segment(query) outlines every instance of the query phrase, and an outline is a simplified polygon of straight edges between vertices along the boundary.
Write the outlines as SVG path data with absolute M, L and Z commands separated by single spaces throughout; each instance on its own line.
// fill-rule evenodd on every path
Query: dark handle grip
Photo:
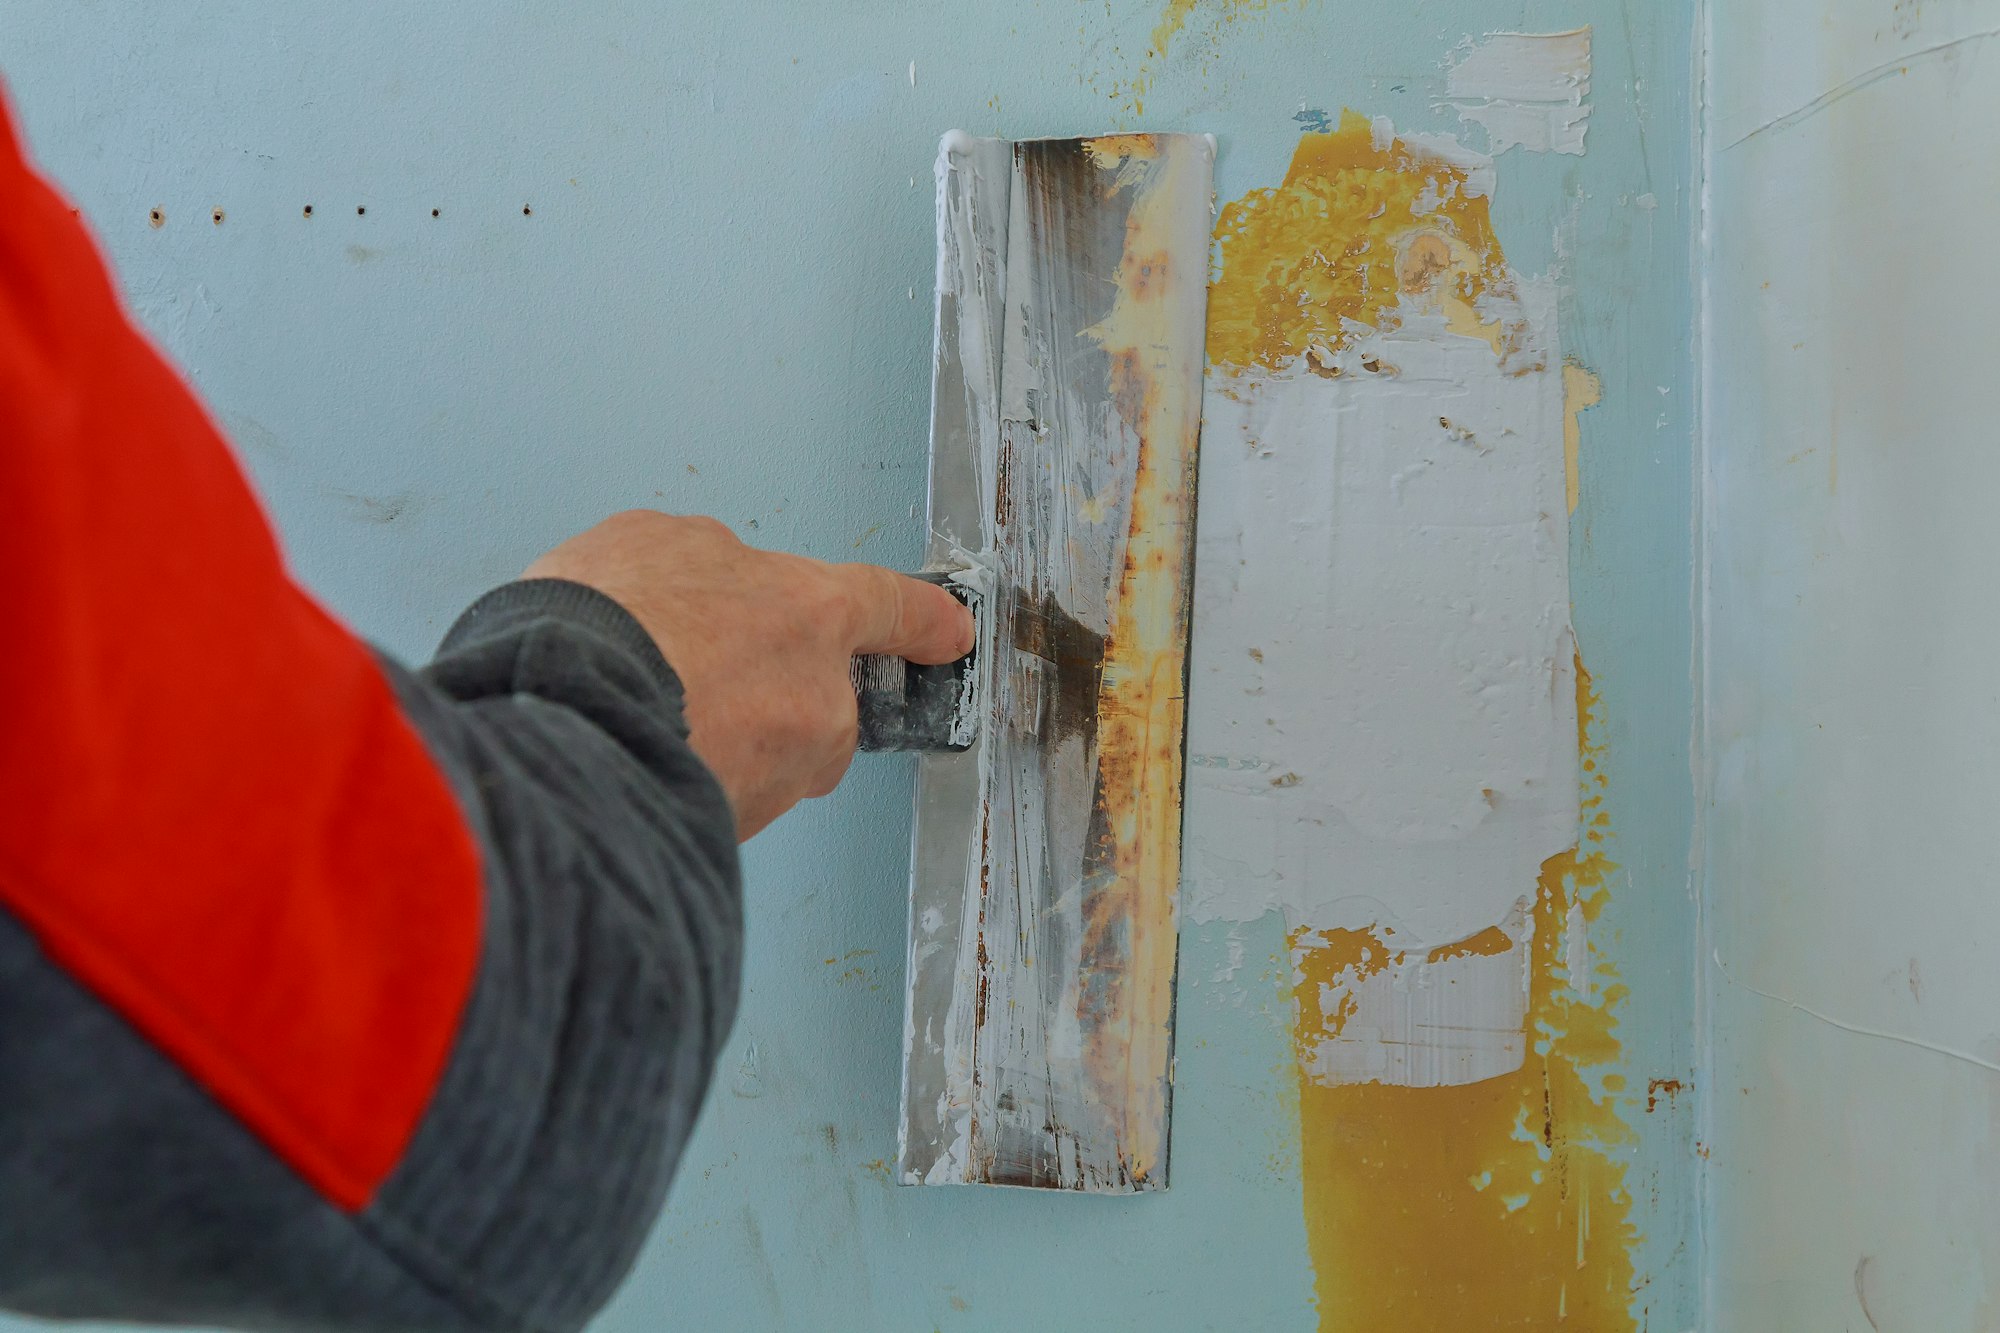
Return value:
M 976 738 L 978 723 L 973 685 L 978 647 L 953 663 L 935 666 L 921 665 L 890 655 L 865 655 L 850 659 L 850 677 L 856 693 L 859 715 L 859 749 L 872 752 L 923 751 L 960 751 L 970 748 Z M 913 575 L 947 589 L 978 616 L 982 602 L 977 593 L 952 579 L 948 573 L 928 572 Z

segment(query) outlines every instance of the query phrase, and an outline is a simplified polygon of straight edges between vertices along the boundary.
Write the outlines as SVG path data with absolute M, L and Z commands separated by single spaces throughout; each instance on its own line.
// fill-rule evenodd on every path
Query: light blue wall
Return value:
M 1993 447 L 1996 253 L 1985 241 L 2000 210 L 2000 35 L 1988 0 L 1752 1 L 1716 8 L 1710 84 L 1709 378 L 1709 927 L 1706 976 L 1714 1070 L 1710 1205 L 1714 1326 L 1774 1333 L 1845 1328 L 1952 1332 L 2000 1327 L 2000 981 L 1994 839 L 2000 729 L 1993 585 L 2000 455 Z
M 1573 530 L 1574 622 L 1605 701 L 1617 853 L 1613 951 L 1633 992 L 1622 1031 L 1631 1086 L 1690 1070 L 1690 433 L 1689 7 L 1630 0 L 1280 4 L 1217 25 L 1204 7 L 1158 69 L 1141 118 L 1115 92 L 1138 68 L 1164 3 L 726 5 L 17 3 L 0 8 L 0 61 L 31 144 L 96 226 L 133 303 L 236 439 L 302 576 L 340 613 L 400 654 L 421 658 L 463 604 L 566 534 L 626 505 L 714 512 L 751 540 L 827 558 L 915 559 L 930 386 L 933 144 L 947 127 L 1016 137 L 1133 126 L 1215 131 L 1222 200 L 1282 175 L 1302 105 L 1392 115 L 1400 129 L 1458 130 L 1439 98 L 1444 57 L 1467 33 L 1596 24 L 1596 77 L 1587 156 L 1504 158 L 1496 219 L 1514 268 L 1563 274 L 1565 349 L 1604 376 L 1606 402 L 1586 417 L 1584 504 Z M 748 848 L 750 974 L 741 1020 L 669 1209 L 605 1329 L 1298 1329 L 1314 1325 L 1298 1175 L 1284 944 L 1275 917 L 1240 929 L 1250 963 L 1223 985 L 1227 926 L 1185 933 L 1172 1191 L 1133 1201 L 891 1187 L 901 1010 L 909 769 L 899 760 L 863 760 L 841 792 L 782 823 Z M 1680 1109 L 1647 1118 L 1634 1098 L 1638 1254 L 1654 1330 L 1691 1325 L 1689 1122 Z

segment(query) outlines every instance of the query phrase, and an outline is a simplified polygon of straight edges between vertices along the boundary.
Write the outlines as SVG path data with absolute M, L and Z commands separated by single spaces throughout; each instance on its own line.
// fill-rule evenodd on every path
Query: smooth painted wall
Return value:
M 824 557 L 904 564 L 917 558 L 929 392 L 934 142 L 948 128 L 1016 137 L 1142 126 L 1215 132 L 1220 202 L 1280 179 L 1309 110 L 1392 116 L 1399 130 L 1478 136 L 1440 98 L 1453 48 L 1492 30 L 1595 27 L 1593 113 L 1582 157 L 1510 152 L 1499 160 L 1494 226 L 1515 269 L 1559 279 L 1563 351 L 1602 378 L 1603 403 L 1586 413 L 1570 569 L 1577 636 L 1600 694 L 1615 878 L 1599 944 L 1620 972 L 1616 1107 L 1631 1204 L 1634 1328 L 1693 1324 L 1691 1071 L 1693 913 L 1689 892 L 1693 440 L 1691 10 L 1628 0 L 1233 5 L 1145 3 L 734 5 L 24 2 L 0 7 L 0 64 L 30 143 L 94 224 L 134 308 L 214 407 L 279 524 L 296 570 L 331 606 L 398 654 L 419 660 L 465 603 L 565 535 L 625 505 L 712 512 L 752 541 Z M 1276 915 L 1183 931 L 1172 1190 L 1139 1201 L 891 1186 L 902 1006 L 910 771 L 900 760 L 868 759 L 835 796 L 801 810 L 748 848 L 749 969 L 742 1015 L 668 1209 L 603 1329 L 1304 1329 L 1318 1325 L 1305 1219 L 1287 943 Z M 1408 1131 L 1355 1151 L 1424 1155 L 1435 1146 Z M 1423 1217 L 1448 1199 L 1365 1199 Z M 1162 56 L 1148 53 L 1171 11 L 1185 11 Z
M 2000 41 L 1993 6 L 1972 0 L 1860 0 L 1835 6 L 1797 0 L 1715 5 L 1710 41 L 1707 471 L 1708 750 L 1706 989 L 1712 1046 L 1708 1252 L 1713 1296 L 1705 1328 L 1756 1333 L 1841 1329 L 1951 1333 L 2000 1327 L 2000 970 L 2000 862 L 1993 845 L 2000 772 L 1995 500 L 2000 493 L 1991 301 L 2000 279 L 1992 238 L 2000 204 Z

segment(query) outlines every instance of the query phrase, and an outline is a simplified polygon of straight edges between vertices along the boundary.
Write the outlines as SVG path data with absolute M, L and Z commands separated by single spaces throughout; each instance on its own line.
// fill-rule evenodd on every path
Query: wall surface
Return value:
M 2000 930 L 1992 834 L 2000 703 L 1994 688 L 1993 496 L 2000 491 L 2000 456 L 1994 450 L 1991 298 L 2000 270 L 1989 236 L 2000 207 L 2000 35 L 1993 6 L 1973 0 L 1874 0 L 1831 6 L 1795 0 L 1716 6 L 1710 39 L 1709 408 L 1709 879 L 1715 911 L 1705 930 L 1713 1051 L 1710 1151 L 1714 1312 L 1704 1326 L 1724 1330 L 1973 1330 L 2000 1326 L 2000 977 L 1990 952 Z
M 1217 292 L 1231 291 L 1246 325 L 1211 329 L 1211 433 L 1203 446 L 1203 615 L 1248 586 L 1247 620 L 1197 624 L 1171 1190 L 1141 1200 L 891 1185 L 900 1050 L 910 770 L 872 760 L 748 848 L 749 972 L 744 1006 L 703 1123 L 639 1269 L 603 1329 L 1684 1328 L 1694 1323 L 1691 901 L 1693 11 L 1639 0 L 729 6 L 25 3 L 0 8 L 0 56 L 25 132 L 105 243 L 133 305 L 236 440 L 302 577 L 361 631 L 419 659 L 468 600 L 574 529 L 627 505 L 711 512 L 750 540 L 825 557 L 909 564 L 919 550 L 931 344 L 933 146 L 944 129 L 1015 137 L 1136 127 L 1214 132 L 1219 142 Z M 1908 728 L 1871 729 L 1886 776 L 1850 772 L 1843 805 L 1807 799 L 1805 732 L 1751 733 L 1796 766 L 1772 817 L 1828 819 L 1877 798 L 1911 814 L 1894 846 L 1841 848 L 1843 898 L 1807 916 L 1818 934 L 1764 932 L 1738 974 L 1780 992 L 1838 1003 L 1831 975 L 1860 961 L 1904 975 L 1892 937 L 1939 930 L 1971 864 L 1939 848 L 1978 825 L 1967 791 L 1896 769 Z M 1907 579 L 1967 580 L 1945 557 L 1971 529 L 1969 487 L 1945 488 L 1886 454 L 1892 398 L 1850 399 L 1849 477 L 1876 469 L 1872 504 L 1802 490 L 1788 502 L 1824 525 L 1911 522 L 1912 547 L 1855 539 L 1842 580 L 1806 552 L 1748 552 L 1802 592 L 1880 598 L 1849 639 L 1881 669 L 1867 714 L 1942 725 L 1947 686 L 1969 701 L 1978 662 L 1935 652 L 1917 606 L 1893 598 Z M 1738 1001 L 1729 1031 L 1743 1063 L 1801 1047 L 1802 1108 L 1915 1078 L 1934 1081 L 1930 1132 L 1984 1140 L 1986 1070 Z M 1815 336 L 1852 338 L 1849 383 L 1877 357 L 1905 355 L 1937 393 L 1932 432 L 1895 438 L 1964 482 L 1977 435 L 1948 432 L 1968 384 L 1917 350 L 1945 350 L 1956 322 L 1904 329 L 1909 344 L 1861 336 L 1908 293 L 1838 277 L 1833 251 L 1785 255 Z M 1938 1041 L 1993 1055 L 1961 1002 L 1976 992 L 1977 937 L 1924 935 L 1924 999 Z M 1248 652 L 1287 617 L 1286 594 L 1340 650 L 1317 667 L 1291 659 L 1264 749 L 1224 742 L 1262 726 Z M 1940 213 L 1908 244 L 1888 230 L 1838 229 L 1847 244 L 1893 244 L 1908 272 L 1946 274 L 1961 239 Z M 1877 143 L 1882 174 L 1905 142 L 1860 115 L 1861 99 L 1774 145 L 1822 144 L 1835 123 Z M 1461 1047 L 1437 1045 L 1441 993 L 1497 987 Z M 1891 1027 L 1916 1013 L 1917 966 L 1847 1017 Z M 1867 208 L 1892 226 L 1893 189 L 1836 195 L 1819 169 L 1816 219 Z M 1833 665 L 1802 638 L 1759 677 L 1776 704 L 1804 670 Z M 1881 1282 L 1919 1283 L 1965 1252 L 1882 1256 Z M 1336 504 L 1276 543 L 1262 526 L 1289 495 Z M 1763 443 L 1745 482 L 1776 494 L 1795 478 Z M 1772 421 L 1829 400 L 1808 383 L 1768 400 Z M 1500 828 L 1506 856 L 1488 862 L 1454 840 Z M 1503 721 L 1489 746 L 1434 718 Z M 1320 491 L 1258 480 L 1260 457 Z M 1979 158 L 1962 159 L 1966 203 L 1981 202 Z M 1319 311 L 1312 327 L 1266 324 L 1285 309 Z M 1904 114 L 1944 117 L 1946 85 Z M 1573 35 L 1515 48 L 1497 30 Z M 1389 797 L 1373 796 L 1360 753 L 1381 765 Z M 1862 690 L 1861 678 L 1819 675 L 1824 690 Z

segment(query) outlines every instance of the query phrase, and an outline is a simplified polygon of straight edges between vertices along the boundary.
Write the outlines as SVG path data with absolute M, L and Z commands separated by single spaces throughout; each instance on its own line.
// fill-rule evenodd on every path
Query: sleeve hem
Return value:
M 632 613 L 617 600 L 588 585 L 566 579 L 538 578 L 513 581 L 487 592 L 464 611 L 444 637 L 439 649 L 440 657 L 474 639 L 484 638 L 542 619 L 557 619 L 591 632 L 627 654 L 678 702 L 684 697 L 680 679 L 651 636 Z

